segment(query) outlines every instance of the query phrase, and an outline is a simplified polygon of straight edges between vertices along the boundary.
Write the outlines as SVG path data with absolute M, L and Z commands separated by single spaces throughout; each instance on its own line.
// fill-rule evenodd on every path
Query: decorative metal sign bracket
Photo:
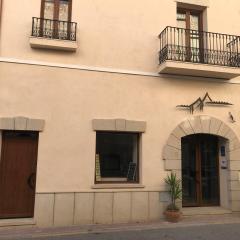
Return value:
M 221 101 L 213 101 L 207 92 L 203 98 L 200 98 L 200 97 L 191 104 L 189 105 L 177 105 L 176 107 L 180 108 L 184 108 L 189 110 L 192 115 L 194 111 L 199 108 L 201 112 L 202 111 L 203 111 L 204 106 L 207 105 L 224 106 L 234 105 L 232 103 Z

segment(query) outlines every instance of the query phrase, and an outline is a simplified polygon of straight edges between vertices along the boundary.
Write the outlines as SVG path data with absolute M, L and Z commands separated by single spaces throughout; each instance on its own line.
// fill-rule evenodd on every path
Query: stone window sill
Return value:
M 50 49 L 57 50 L 67 51 L 74 52 L 77 50 L 78 46 L 76 41 L 64 40 L 55 39 L 51 39 L 40 37 L 30 37 L 29 42 L 31 47 L 34 48 Z
M 145 188 L 145 186 L 141 184 L 122 183 L 118 184 L 120 183 L 103 184 L 99 183 L 100 184 L 95 184 L 90 188 L 95 189 L 119 189 L 136 188 Z

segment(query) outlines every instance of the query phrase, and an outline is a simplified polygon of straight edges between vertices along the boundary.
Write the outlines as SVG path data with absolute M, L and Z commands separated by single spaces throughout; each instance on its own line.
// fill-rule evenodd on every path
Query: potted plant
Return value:
M 177 179 L 176 174 L 172 173 L 165 178 L 165 182 L 169 188 L 170 198 L 171 196 L 171 202 L 167 207 L 165 214 L 167 221 L 172 222 L 178 222 L 180 219 L 182 215 L 181 211 L 180 210 L 176 204 L 176 200 L 181 199 L 182 192 L 181 185 L 181 180 Z

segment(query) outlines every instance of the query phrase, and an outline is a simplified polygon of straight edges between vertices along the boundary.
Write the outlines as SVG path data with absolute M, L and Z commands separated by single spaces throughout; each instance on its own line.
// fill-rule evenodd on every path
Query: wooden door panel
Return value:
M 204 206 L 218 206 L 220 202 L 219 195 L 219 174 L 218 153 L 218 140 L 216 136 L 209 136 L 204 138 L 200 139 L 200 144 L 201 166 L 201 205 Z
M 35 196 L 35 182 L 29 182 L 35 177 L 36 173 L 37 158 L 38 138 L 38 133 L 27 133 L 21 132 L 5 131 L 3 133 L 2 152 L 1 154 L 0 171 L 0 218 L 33 217 Z
M 198 184 L 197 180 L 198 176 L 197 167 L 197 161 L 198 153 L 196 147 L 196 140 L 194 136 L 189 136 L 182 138 L 182 185 L 183 193 L 182 202 L 184 207 L 191 206 L 197 206 L 198 204 L 198 199 L 199 197 L 197 189 L 198 189 Z

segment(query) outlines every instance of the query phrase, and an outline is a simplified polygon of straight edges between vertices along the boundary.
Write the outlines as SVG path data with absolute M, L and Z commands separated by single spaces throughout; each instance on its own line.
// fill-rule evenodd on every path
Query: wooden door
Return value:
M 182 177 L 183 199 L 183 206 L 218 206 L 220 201 L 219 196 L 219 182 L 218 149 L 218 138 L 215 136 L 204 134 L 198 134 L 185 137 L 182 140 Z
M 33 217 L 34 213 L 35 192 L 36 174 L 37 159 L 38 141 L 38 132 L 7 131 L 3 131 L 2 140 L 2 144 L 0 168 L 0 218 L 18 218 Z

